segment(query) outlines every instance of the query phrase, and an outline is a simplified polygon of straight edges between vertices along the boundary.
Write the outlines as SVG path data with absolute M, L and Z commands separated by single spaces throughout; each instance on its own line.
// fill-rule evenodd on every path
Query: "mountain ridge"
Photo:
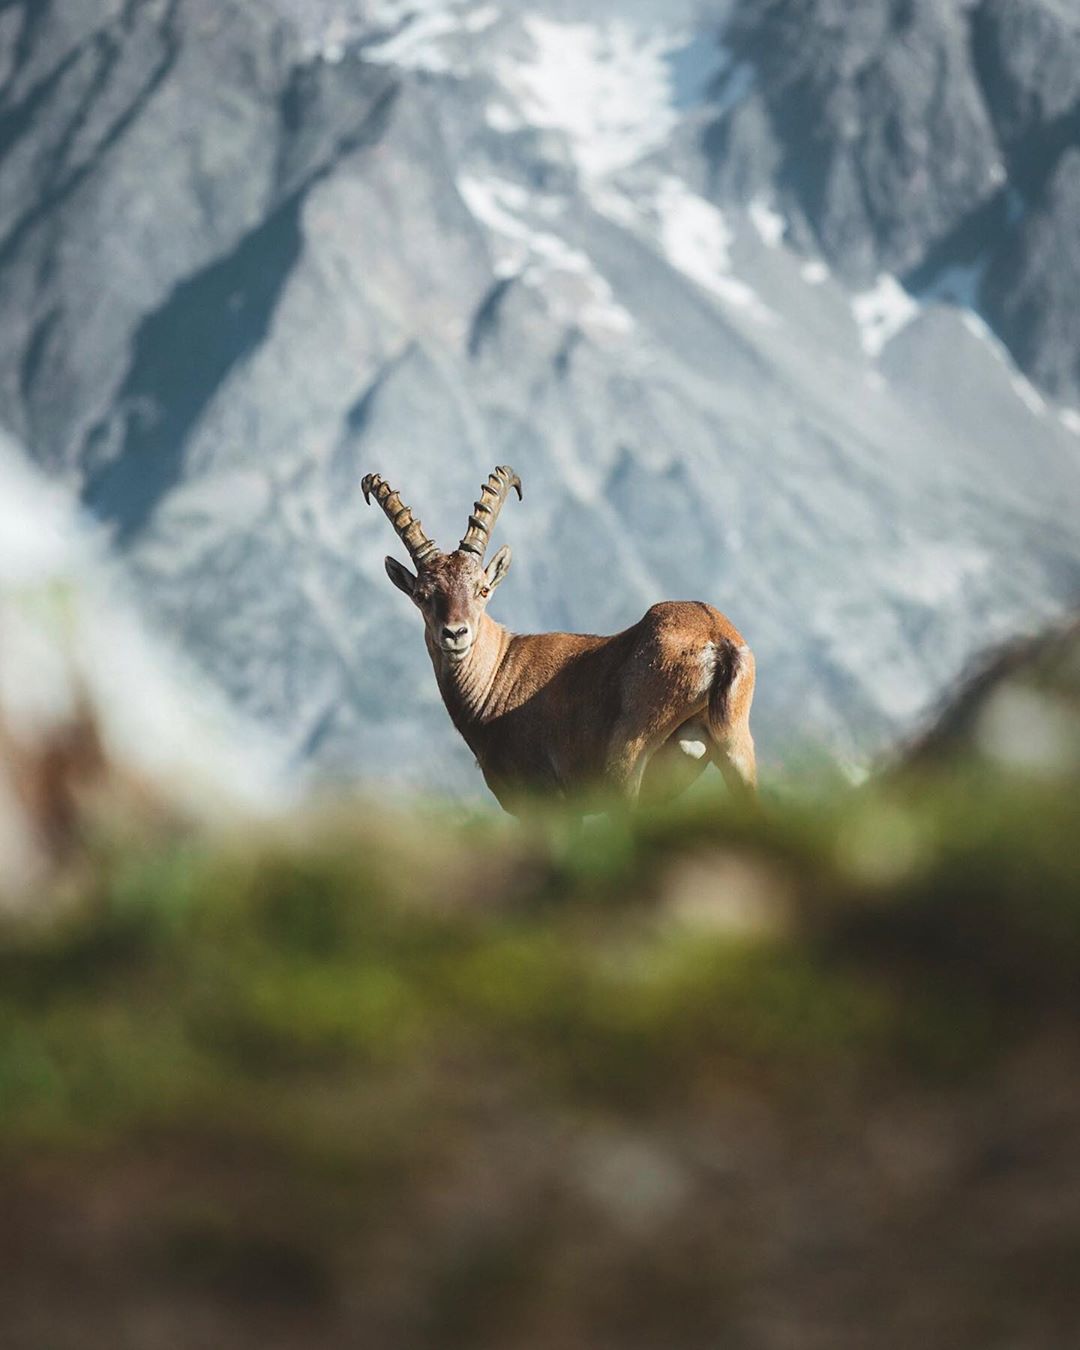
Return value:
M 379 565 L 395 540 L 359 503 L 362 472 L 382 471 L 443 541 L 457 539 L 477 485 L 495 462 L 515 464 L 527 495 L 499 524 L 516 560 L 498 615 L 519 628 L 618 629 L 657 599 L 702 596 L 728 611 L 756 648 L 762 677 L 756 720 L 768 763 L 808 740 L 856 763 L 902 735 L 975 649 L 1061 612 L 1080 583 L 1078 416 L 1030 383 L 986 322 L 948 296 L 877 277 L 878 256 L 852 281 L 813 245 L 778 179 L 739 181 L 734 149 L 718 170 L 717 115 L 767 168 L 770 143 L 754 133 L 770 91 L 742 48 L 750 7 L 613 6 L 305 3 L 283 0 L 261 9 L 197 0 L 119 5 L 102 0 L 73 16 L 9 6 L 0 38 L 13 53 L 0 99 L 4 175 L 47 159 L 51 120 L 70 128 L 87 99 L 62 83 L 106 39 L 121 49 L 96 99 L 128 110 L 123 132 L 63 202 L 49 204 L 0 269 L 0 419 L 109 523 L 147 610 L 234 699 L 332 776 L 367 776 L 429 786 L 477 785 L 440 707 L 418 629 Z M 143 88 L 165 49 L 173 58 L 147 103 L 125 92 Z M 43 88 L 34 119 L 17 116 L 33 88 Z

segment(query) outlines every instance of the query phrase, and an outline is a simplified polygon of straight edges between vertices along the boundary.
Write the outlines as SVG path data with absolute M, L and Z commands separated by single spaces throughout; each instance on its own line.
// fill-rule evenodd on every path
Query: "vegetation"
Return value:
M 668 812 L 593 822 L 578 836 L 549 824 L 530 833 L 483 817 L 462 826 L 355 809 L 234 840 L 96 841 L 82 895 L 48 924 L 11 926 L 0 947 L 0 1340 L 7 1347 L 228 1346 L 905 1346 L 1064 1346 L 1075 1331 L 1080 1212 L 1074 1153 L 1080 1114 L 1080 867 L 1074 799 L 1061 782 L 971 766 L 810 801 L 770 802 L 758 813 L 705 793 Z

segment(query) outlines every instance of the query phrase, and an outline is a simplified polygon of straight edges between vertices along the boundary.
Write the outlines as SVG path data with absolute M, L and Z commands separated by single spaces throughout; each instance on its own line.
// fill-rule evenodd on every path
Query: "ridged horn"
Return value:
M 473 513 L 470 517 L 468 530 L 459 545 L 459 550 L 475 553 L 482 561 L 491 532 L 511 488 L 515 489 L 520 500 L 522 496 L 521 478 L 508 466 L 498 466 L 489 476 L 487 482 L 482 486 L 480 498 L 474 505 Z
M 440 550 L 426 535 L 419 519 L 415 518 L 410 508 L 402 503 L 400 496 L 379 474 L 368 474 L 363 478 L 361 486 L 365 501 L 370 504 L 372 494 L 385 513 L 418 567 L 422 567 L 440 554 Z

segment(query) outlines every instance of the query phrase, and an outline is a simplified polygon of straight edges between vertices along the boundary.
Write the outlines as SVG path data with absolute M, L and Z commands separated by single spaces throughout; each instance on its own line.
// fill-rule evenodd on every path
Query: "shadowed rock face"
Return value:
M 710 7 L 587 0 L 570 15 L 555 5 L 429 4 L 422 13 L 346 0 L 91 0 L 78 4 L 0 4 L 0 421 L 112 528 L 147 608 L 235 700 L 333 775 L 377 774 L 435 785 L 473 780 L 437 697 L 411 612 L 385 581 L 380 560 L 395 540 L 359 503 L 362 474 L 382 471 L 443 542 L 459 538 L 478 484 L 496 462 L 515 464 L 527 499 L 499 524 L 516 560 L 496 616 L 514 627 L 614 631 L 660 598 L 702 598 L 729 612 L 759 655 L 758 736 L 767 761 L 797 737 L 858 758 L 903 732 L 975 649 L 1067 604 L 1080 576 L 1076 436 L 1010 362 L 1067 402 L 1076 390 L 1075 220 L 1072 18 L 1061 4 L 720 3 Z M 959 265 L 1012 356 L 955 306 L 853 311 L 853 298 L 887 269 L 928 295 Z
M 837 270 L 857 283 L 867 283 L 882 270 L 906 276 L 918 287 L 928 287 L 951 267 L 978 262 L 977 299 L 1022 368 L 1035 382 L 1064 399 L 1080 400 L 1080 320 L 1074 300 L 1080 286 L 1080 235 L 1076 230 L 1075 156 L 1080 148 L 1080 12 L 1059 0 L 859 0 L 858 4 L 832 0 L 748 0 L 737 5 L 727 36 L 734 52 L 757 76 L 754 93 L 724 112 L 709 130 L 715 192 L 722 201 L 745 193 L 749 186 L 777 191 L 793 214 L 800 235 L 814 242 Z
M 1041 385 L 1075 402 L 1080 385 L 1080 307 L 1075 304 L 1080 276 L 1080 233 L 1075 226 L 1080 218 L 1080 143 L 1068 146 L 1040 185 L 1027 213 L 991 263 L 982 292 L 983 303 L 1021 366 Z
M 343 82 L 330 67 L 306 68 L 290 30 L 249 5 L 190 0 L 120 5 L 92 0 L 74 21 L 51 5 L 12 6 L 4 12 L 12 60 L 0 110 L 5 216 L 0 243 L 0 300 L 5 316 L 4 417 L 45 462 L 86 473 L 88 499 L 98 512 L 130 529 L 172 483 L 188 432 L 231 369 L 260 344 L 299 250 L 298 217 L 305 195 L 344 156 L 371 137 L 393 84 L 381 70 Z
M 834 0 L 777 0 L 739 5 L 729 35 L 738 56 L 754 65 L 769 132 L 776 142 L 777 184 L 798 209 L 829 262 L 854 280 L 870 281 L 881 269 L 899 274 L 921 263 L 928 250 L 995 194 L 999 150 L 970 58 L 966 20 L 959 6 L 926 0 L 838 3 Z M 722 158 L 716 169 L 722 184 L 727 170 Z

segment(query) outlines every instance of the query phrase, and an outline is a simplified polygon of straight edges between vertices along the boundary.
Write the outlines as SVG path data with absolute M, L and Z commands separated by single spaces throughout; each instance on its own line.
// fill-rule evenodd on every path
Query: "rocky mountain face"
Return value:
M 460 538 L 477 487 L 493 463 L 512 463 L 526 485 L 499 525 L 516 558 L 494 613 L 512 626 L 614 630 L 659 598 L 705 597 L 728 612 L 758 652 L 757 733 L 767 762 L 817 742 L 856 762 L 906 730 L 977 648 L 1061 610 L 1080 583 L 1080 308 L 1079 19 L 1057 0 L 681 2 L 242 0 L 8 0 L 0 15 L 0 421 L 111 530 L 147 611 L 235 701 L 329 773 L 440 786 L 475 779 L 439 703 L 415 616 L 381 572 L 394 535 L 358 494 L 365 470 L 388 476 L 444 547 Z
M 725 79 L 729 88 L 753 73 L 755 87 L 719 116 L 708 132 L 715 191 L 724 200 L 740 200 L 749 186 L 777 192 L 803 246 L 817 248 L 843 276 L 866 285 L 882 272 L 899 275 L 915 294 L 939 291 L 981 310 L 1024 371 L 1040 386 L 1073 404 L 1080 400 L 1080 231 L 1080 10 L 1062 0 L 988 0 L 943 4 L 936 0 L 742 0 L 725 34 L 737 61 Z

